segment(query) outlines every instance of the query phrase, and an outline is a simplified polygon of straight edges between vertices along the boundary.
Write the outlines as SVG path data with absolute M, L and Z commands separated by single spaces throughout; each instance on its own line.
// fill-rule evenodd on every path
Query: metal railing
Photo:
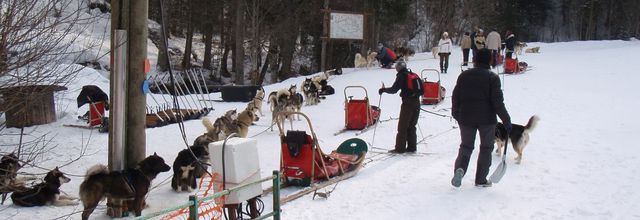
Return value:
M 276 220 L 280 220 L 280 215 L 281 211 L 280 206 L 280 172 L 274 169 L 273 175 L 256 181 L 241 185 L 215 193 L 213 195 L 201 198 L 199 198 L 195 195 L 189 195 L 189 201 L 182 204 L 161 210 L 157 212 L 146 214 L 132 219 L 137 220 L 149 219 L 155 217 L 177 210 L 184 208 L 189 208 L 189 220 L 198 220 L 198 206 L 199 202 L 202 202 L 216 199 L 247 187 L 267 181 L 272 180 L 273 184 L 273 211 L 269 213 L 263 215 L 255 219 L 265 219 L 271 217 Z

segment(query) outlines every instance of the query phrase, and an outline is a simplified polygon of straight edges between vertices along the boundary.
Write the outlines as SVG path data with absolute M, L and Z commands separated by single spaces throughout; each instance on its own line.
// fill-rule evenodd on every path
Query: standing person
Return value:
M 471 42 L 471 49 L 472 55 L 474 55 L 473 59 L 472 57 L 472 62 L 475 62 L 475 55 L 477 51 L 478 47 L 477 49 L 475 42 L 475 38 L 477 35 L 480 29 L 479 30 L 478 26 L 474 26 L 474 29 L 470 36 Z
M 514 34 L 509 30 L 506 33 L 506 37 L 507 35 L 505 42 L 506 49 L 505 54 L 506 58 L 512 59 L 512 54 L 513 54 L 516 42 L 516 39 Z
M 460 74 L 455 85 L 452 96 L 452 115 L 458 122 L 460 129 L 461 142 L 456 160 L 455 159 L 454 176 L 451 181 L 451 184 L 456 187 L 460 186 L 463 177 L 466 173 L 474 147 L 476 132 L 479 132 L 480 140 L 480 151 L 478 157 L 475 179 L 475 185 L 480 186 L 487 187 L 493 184 L 486 179 L 491 165 L 491 153 L 493 149 L 495 139 L 496 115 L 498 115 L 509 133 L 511 130 L 511 124 L 510 117 L 505 107 L 499 76 L 490 71 L 489 67 L 491 59 L 491 51 L 487 49 L 480 49 L 478 55 L 474 68 L 465 71 Z
M 474 45 L 476 49 L 473 52 L 473 62 L 475 63 L 478 50 L 485 48 L 485 39 L 483 29 L 479 29 L 475 37 L 474 36 L 473 45 Z
M 392 50 L 391 50 L 386 47 L 381 43 L 378 43 L 378 49 L 379 51 L 376 57 L 376 58 L 380 63 L 382 66 L 382 68 L 386 68 L 389 69 L 395 61 L 396 57 Z
M 468 66 L 469 54 L 472 43 L 469 32 L 465 32 L 462 39 L 460 46 L 462 48 L 463 54 L 463 62 L 462 66 Z
M 408 88 L 408 81 L 407 77 L 409 72 L 404 61 L 399 61 L 396 65 L 397 75 L 396 73 L 396 78 L 392 86 L 388 88 L 383 87 L 378 90 L 378 94 L 387 93 L 394 94 L 399 90 L 401 90 L 400 95 L 402 102 L 400 111 L 396 137 L 395 148 L 388 152 L 395 153 L 415 153 L 416 151 L 417 140 L 416 127 L 419 118 L 420 100 L 420 94 L 411 94 Z
M 449 61 L 449 57 L 451 53 L 452 42 L 450 38 L 449 37 L 448 32 L 444 32 L 438 44 L 439 46 L 439 52 L 438 54 L 440 58 L 440 69 L 442 73 L 447 73 L 448 65 Z
M 500 35 L 495 28 L 487 35 L 486 42 L 486 47 L 490 50 L 492 54 L 491 65 L 492 68 L 495 68 L 497 64 L 498 56 L 501 47 L 501 43 L 502 43 Z

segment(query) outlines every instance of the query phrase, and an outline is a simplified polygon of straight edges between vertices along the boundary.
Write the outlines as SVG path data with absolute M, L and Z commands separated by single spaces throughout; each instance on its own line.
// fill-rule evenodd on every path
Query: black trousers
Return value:
M 448 68 L 449 60 L 450 53 L 439 53 L 440 59 L 440 69 L 445 72 Z
M 412 151 L 416 151 L 417 140 L 416 127 L 419 117 L 420 109 L 420 101 L 419 97 L 403 97 L 400 112 L 395 145 L 395 150 L 399 152 Z
M 480 139 L 480 151 L 478 156 L 475 180 L 478 183 L 485 183 L 487 176 L 489 172 L 492 160 L 491 155 L 494 146 L 495 136 L 495 124 L 490 124 L 488 125 L 460 125 L 461 145 L 460 144 L 458 155 L 456 159 L 454 171 L 459 168 L 462 168 L 466 173 L 472 153 L 474 149 L 474 144 L 476 136 L 476 132 L 479 131 Z
M 465 49 L 461 49 L 463 50 L 463 65 L 468 65 L 469 58 L 469 54 L 470 50 L 469 48 Z

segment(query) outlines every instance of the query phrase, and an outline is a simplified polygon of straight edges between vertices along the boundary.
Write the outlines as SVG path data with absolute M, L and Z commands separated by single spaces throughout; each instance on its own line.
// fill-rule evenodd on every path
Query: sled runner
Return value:
M 352 138 L 343 142 L 333 151 L 329 154 L 325 154 L 321 149 L 316 135 L 312 127 L 309 119 L 305 114 L 298 112 L 283 112 L 278 115 L 277 125 L 279 130 L 281 143 L 281 164 L 280 168 L 285 186 L 310 186 L 310 187 L 286 197 L 282 198 L 283 203 L 299 197 L 355 175 L 362 165 L 368 150 L 368 145 L 364 140 L 357 138 Z M 308 123 L 310 134 L 303 130 L 284 130 L 284 119 L 286 116 L 293 117 L 294 114 L 302 115 Z
M 443 100 L 445 96 L 446 90 L 441 84 L 440 71 L 433 69 L 423 69 L 420 74 L 423 79 L 423 84 L 424 92 L 421 103 L 427 105 L 437 105 Z M 438 78 L 437 82 L 427 81 L 426 73 L 433 72 L 437 73 Z
M 348 86 L 344 88 L 345 102 L 345 128 L 344 128 L 333 135 L 337 135 L 347 130 L 360 130 L 355 134 L 358 135 L 364 132 L 379 120 L 381 110 L 379 107 L 370 105 L 367 90 L 362 86 Z M 356 98 L 352 95 L 348 96 L 347 91 L 350 89 L 362 89 L 364 92 L 364 97 L 360 99 Z

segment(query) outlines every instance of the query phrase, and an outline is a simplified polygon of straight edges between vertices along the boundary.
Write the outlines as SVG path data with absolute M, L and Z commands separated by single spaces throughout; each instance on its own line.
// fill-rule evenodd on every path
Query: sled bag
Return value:
M 504 69 L 505 73 L 516 73 L 519 71 L 518 68 L 518 60 L 516 59 L 511 59 L 507 58 L 505 62 L 505 64 Z
M 439 83 L 426 81 L 422 84 L 424 84 L 424 91 L 422 99 L 422 104 L 436 104 L 443 100 L 444 99 L 445 91 L 444 87 L 440 86 Z

